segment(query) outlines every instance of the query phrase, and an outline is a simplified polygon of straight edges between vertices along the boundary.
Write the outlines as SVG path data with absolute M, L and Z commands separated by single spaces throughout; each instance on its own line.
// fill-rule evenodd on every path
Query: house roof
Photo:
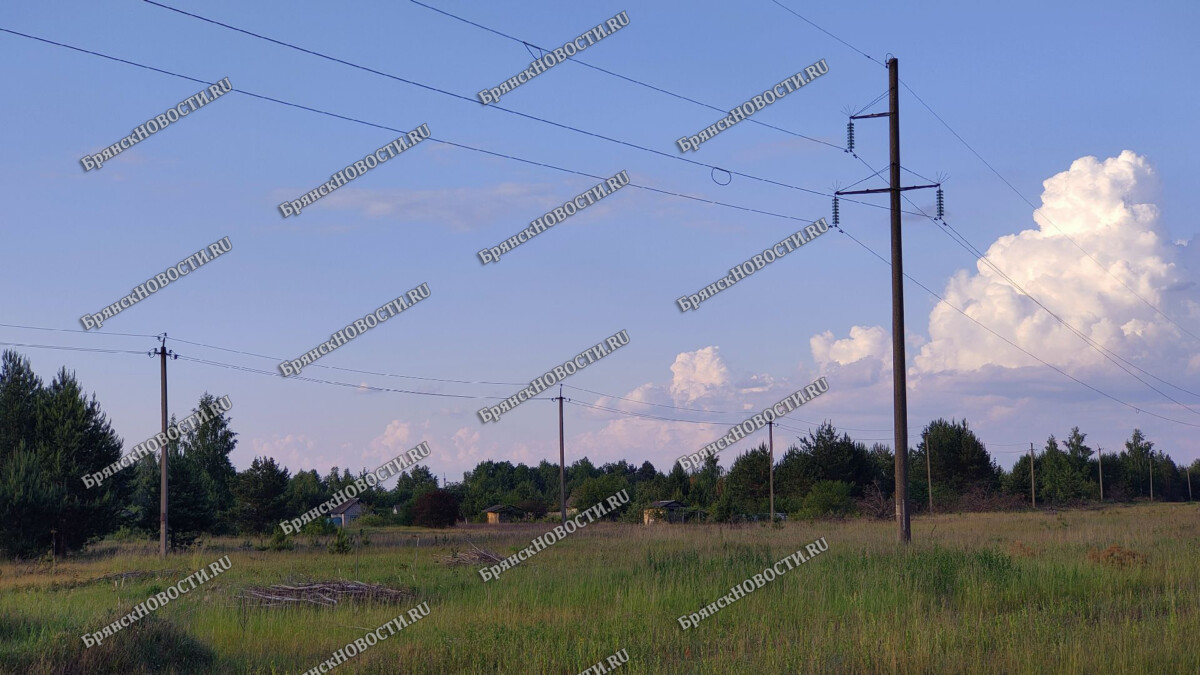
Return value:
M 352 498 L 329 511 L 331 515 L 340 515 L 346 512 L 361 501 L 357 498 Z
M 524 511 L 520 509 L 510 505 L 497 504 L 484 510 L 483 513 L 524 513 Z
M 686 505 L 676 500 L 662 500 L 654 502 L 650 505 L 650 508 L 665 508 L 669 509 L 680 508 L 686 508 Z

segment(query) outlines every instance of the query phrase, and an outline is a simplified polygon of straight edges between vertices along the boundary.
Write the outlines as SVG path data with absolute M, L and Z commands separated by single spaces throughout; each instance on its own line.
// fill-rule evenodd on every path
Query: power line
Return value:
M 716 171 L 720 171 L 752 180 L 818 196 L 831 197 L 831 194 L 775 180 L 725 168 L 676 155 L 548 119 L 491 103 L 487 108 L 497 110 L 573 132 L 635 149 L 661 157 Z M 475 105 L 479 103 L 476 99 L 407 78 L 388 73 L 257 33 L 150 0 L 142 0 L 147 3 L 202 21 L 278 45 L 400 82 Z M 857 200 L 847 201 L 874 208 L 886 209 L 887 207 Z
M 577 57 L 568 58 L 567 61 L 667 95 L 724 114 L 729 114 L 728 110 L 686 96 L 586 62 Z M 419 1 L 420 0 L 409 0 L 417 5 L 448 17 L 529 47 L 531 46 L 543 52 L 549 52 L 550 50 L 533 43 Z M 845 148 L 835 144 L 763 122 L 748 117 L 745 121 L 840 150 Z
M 1015 194 L 1035 212 L 1042 211 L 1006 178 L 954 129 L 901 78 L 900 84 L 963 145 Z M 1099 261 L 1073 238 L 1059 227 L 1050 217 L 1043 212 L 1043 217 L 1074 246 L 1107 274 L 1114 279 L 1145 304 L 1186 334 L 1199 341 L 1200 336 L 1185 327 L 1139 293 Z M 775 4 L 856 52 L 879 64 L 884 65 L 847 42 L 775 0 L 771 0 Z
M 611 398 L 636 404 L 684 411 L 699 412 L 714 414 L 745 415 L 747 411 L 726 411 L 684 407 L 648 402 L 586 389 L 568 384 L 563 385 L 568 388 L 604 397 Z M 843 430 L 876 432 L 883 431 L 890 431 L 890 429 L 868 429 L 845 427 L 838 427 Z M 819 427 L 818 423 L 796 418 L 791 418 L 795 421 Z
M 32 330 L 61 332 L 84 333 L 119 336 L 156 338 L 156 335 L 142 334 L 123 333 L 103 331 L 88 331 L 76 329 L 51 328 L 47 327 L 40 327 L 12 324 L 0 323 L 0 327 L 14 328 Z
M 940 295 L 906 273 L 905 278 L 918 286 L 940 302 L 951 308 L 990 333 L 1033 359 L 1092 391 L 1133 410 L 1140 413 L 1144 412 L 1156 418 L 1190 427 L 1200 428 L 1200 424 L 1196 424 L 1164 416 L 1134 405 L 1101 390 L 1075 377 L 1035 355 L 969 315 L 963 310 L 947 301 Z M 839 228 L 841 232 L 885 264 L 890 266 L 889 262 L 868 246 L 843 229 Z
M 522 383 L 462 380 L 421 376 L 404 375 L 382 372 L 361 370 L 320 364 L 312 364 L 308 367 L 316 367 L 368 375 L 447 383 L 495 385 L 508 386 L 528 386 L 528 382 Z M 272 360 L 278 363 L 285 359 L 245 351 L 227 348 L 176 338 L 171 338 L 175 341 L 211 349 Z
M 1200 415 L 1200 411 L 1194 409 L 1134 374 L 1121 363 L 1117 359 L 1148 376 L 1180 391 L 1196 396 L 1200 395 L 1172 383 L 1130 362 L 1088 336 L 1061 317 L 994 263 L 989 256 L 972 243 L 946 220 L 932 217 L 905 195 L 901 196 L 930 221 L 944 226 L 943 232 L 954 242 L 974 257 L 976 261 L 986 264 L 998 274 L 1014 288 L 1082 340 L 1094 351 L 1135 379 L 1147 387 L 1170 401 L 1194 414 Z M 867 168 L 873 168 L 864 159 L 855 155 Z
M 812 223 L 816 218 L 805 218 L 704 198 L 631 182 L 628 186 L 646 191 L 736 210 L 799 222 Z M 3 32 L 52 45 L 205 85 L 211 84 L 204 80 L 86 49 L 0 27 Z M 454 142 L 430 136 L 431 141 L 461 149 L 596 180 L 604 180 L 605 177 L 552 164 Z M 405 133 L 401 129 L 311 107 L 241 89 L 235 89 L 234 93 L 374 128 L 400 133 Z M 866 203 L 848 199 L 844 201 L 875 206 Z
M 90 352 L 117 354 L 129 354 L 144 355 L 149 353 L 144 350 L 126 350 L 64 346 L 6 342 L 0 342 L 0 345 L 16 347 L 45 349 L 69 351 Z
M 299 375 L 286 376 L 287 380 L 297 380 L 337 386 L 360 390 L 364 389 L 373 391 L 426 396 L 467 399 L 505 400 L 510 397 L 490 396 L 481 396 L 389 388 L 363 384 L 355 384 L 322 379 Z M 285 378 L 282 374 L 277 372 L 215 361 L 183 356 L 179 359 L 201 364 L 274 377 Z M 547 398 L 537 397 L 532 397 L 525 400 L 552 400 Z
M 1010 182 L 1001 174 L 939 115 L 908 85 L 902 82 L 903 86 L 953 135 L 993 173 L 1036 213 L 1042 211 L 1042 215 L 1059 233 L 1103 271 L 1114 279 L 1145 304 L 1182 331 L 1200 342 L 1200 336 L 1183 326 L 1139 293 L 1104 265 L 1093 255 L 1085 249 L 1072 237 L 1059 227 L 1041 208 L 1036 206 Z
M 881 66 L 885 66 L 884 63 L 860 50 L 839 37 L 824 29 L 788 7 L 777 0 L 770 0 L 775 4 L 825 34 L 854 51 Z

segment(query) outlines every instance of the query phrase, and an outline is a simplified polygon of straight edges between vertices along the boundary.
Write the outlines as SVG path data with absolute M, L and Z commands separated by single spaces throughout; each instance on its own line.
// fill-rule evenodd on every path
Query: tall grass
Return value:
M 475 544 L 506 556 L 526 546 L 546 525 L 466 526 L 442 533 L 399 527 L 371 532 L 372 545 L 348 556 L 335 556 L 304 541 L 292 552 L 243 551 L 235 539 L 212 541 L 206 549 L 161 561 L 139 544 L 106 543 L 99 551 L 55 564 L 0 563 L 0 671 L 26 673 L 302 672 L 423 600 L 430 604 L 429 616 L 344 664 L 339 673 L 576 673 L 624 647 L 629 655 L 628 673 L 956 672 L 1200 672 L 1200 513 L 1194 505 L 1162 504 L 1067 512 L 942 515 L 915 520 L 911 546 L 899 546 L 891 522 L 849 521 L 736 526 L 592 524 L 485 584 L 473 567 L 445 567 L 433 558 Z M 404 605 L 256 608 L 239 601 L 241 588 L 302 580 L 356 579 L 414 591 L 414 601 Z M 232 569 L 94 648 L 85 650 L 80 635 L 100 629 L 149 596 L 228 552 Z M 685 632 L 674 619 L 709 605 L 735 585 L 821 536 L 830 549 Z M 168 570 L 165 574 L 122 583 L 90 581 L 108 573 L 130 570 Z M 1140 553 L 1144 559 L 1087 555 L 1116 545 Z

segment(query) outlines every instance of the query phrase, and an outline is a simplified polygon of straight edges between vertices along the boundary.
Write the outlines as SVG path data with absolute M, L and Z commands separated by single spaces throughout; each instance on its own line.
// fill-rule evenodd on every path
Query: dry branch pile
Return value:
M 457 548 L 452 548 L 450 555 L 433 556 L 436 561 L 449 566 L 464 565 L 490 565 L 500 563 L 504 558 L 494 553 L 478 547 L 472 543 L 468 542 L 473 550 L 460 552 Z
M 292 585 L 278 584 L 268 587 L 252 587 L 246 588 L 240 598 L 263 607 L 311 604 L 333 607 L 345 599 L 354 602 L 376 602 L 397 604 L 413 599 L 416 595 L 410 591 L 386 588 L 382 586 L 353 581 L 327 582 Z
M 163 570 L 138 570 L 114 573 L 95 578 L 91 582 L 108 582 L 106 581 L 122 582 L 150 577 L 178 576 L 182 573 L 180 570 L 168 569 Z

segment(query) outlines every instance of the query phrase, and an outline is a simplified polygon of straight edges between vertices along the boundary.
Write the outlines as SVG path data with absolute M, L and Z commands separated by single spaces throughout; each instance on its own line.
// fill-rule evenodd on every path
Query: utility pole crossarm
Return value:
M 839 196 L 846 195 L 877 194 L 875 193 L 890 193 L 894 188 L 881 188 L 873 189 L 836 191 L 835 195 Z M 936 188 L 940 187 L 940 184 L 930 184 L 924 185 L 902 187 L 896 189 L 901 192 L 911 190 Z
M 886 117 L 890 115 L 890 112 L 880 112 L 882 113 L 877 113 L 862 115 L 854 115 L 849 118 L 851 119 L 866 119 L 871 118 Z

